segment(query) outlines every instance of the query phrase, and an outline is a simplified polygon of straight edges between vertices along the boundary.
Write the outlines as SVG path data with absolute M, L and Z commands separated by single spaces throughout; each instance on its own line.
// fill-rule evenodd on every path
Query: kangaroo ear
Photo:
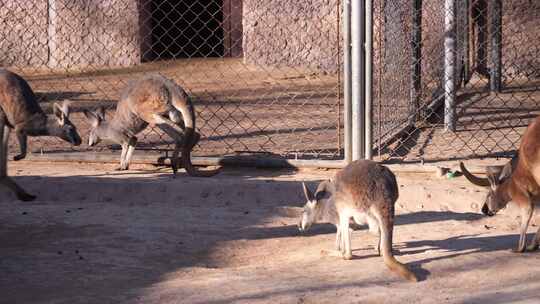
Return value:
M 329 180 L 324 180 L 326 181 L 321 182 L 318 187 L 314 196 L 316 200 L 325 199 L 330 197 L 332 193 L 333 189 L 332 184 Z
M 304 193 L 305 196 L 307 201 L 311 201 L 315 198 L 314 197 L 312 193 L 304 182 L 302 182 L 302 185 Z
M 64 113 L 62 108 L 58 103 L 54 103 L 53 106 L 53 113 L 56 118 L 61 125 L 63 125 L 66 117 L 65 113 Z
M 89 121 L 93 127 L 97 127 L 99 123 L 99 119 L 97 115 L 94 113 L 86 109 L 84 109 L 83 112 L 85 116 Z
M 508 178 L 512 175 L 513 170 L 512 163 L 510 160 L 507 164 L 505 164 L 503 168 L 499 177 L 499 180 L 502 181 Z
M 105 108 L 102 106 L 100 106 L 96 111 L 97 116 L 102 120 L 106 119 L 105 118 Z
M 499 176 L 495 173 L 488 171 L 487 173 L 487 177 L 490 184 L 491 189 L 494 191 L 495 191 L 499 184 Z
M 65 116 L 68 117 L 69 117 L 70 111 L 70 104 L 71 102 L 67 100 L 65 100 L 62 104 L 61 109 Z

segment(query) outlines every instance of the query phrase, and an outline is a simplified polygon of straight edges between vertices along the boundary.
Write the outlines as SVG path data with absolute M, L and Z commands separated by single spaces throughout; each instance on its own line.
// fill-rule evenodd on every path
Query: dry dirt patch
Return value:
M 227 170 L 214 178 L 207 179 L 182 176 L 172 180 L 170 170 L 136 165 L 131 172 L 113 172 L 114 165 L 28 163 L 10 163 L 17 181 L 41 199 L 30 203 L 19 202 L 3 190 L 0 195 L 0 303 L 417 303 L 537 303 L 540 289 L 540 253 L 514 254 L 508 250 L 517 243 L 517 224 L 513 211 L 490 218 L 484 218 L 474 209 L 483 196 L 483 190 L 469 185 L 461 179 L 439 180 L 427 175 L 397 175 L 401 193 L 395 230 L 395 251 L 399 260 L 409 265 L 423 280 L 416 285 L 402 280 L 385 268 L 374 248 L 377 240 L 363 229 L 353 232 L 354 260 L 347 261 L 321 256 L 320 251 L 333 247 L 334 227 L 318 224 L 307 235 L 299 235 L 296 226 L 302 202 L 299 181 L 312 182 L 332 176 L 332 171 L 305 171 Z

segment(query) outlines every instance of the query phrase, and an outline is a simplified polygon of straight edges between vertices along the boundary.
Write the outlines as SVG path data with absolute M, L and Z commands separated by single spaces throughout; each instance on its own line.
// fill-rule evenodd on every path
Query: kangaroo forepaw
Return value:
M 320 256 L 327 256 L 343 258 L 343 254 L 341 250 L 321 250 L 320 254 L 322 255 Z
M 36 196 L 34 195 L 29 194 L 24 192 L 20 193 L 17 193 L 17 198 L 22 201 L 32 201 L 36 199 Z
M 14 161 L 18 161 L 24 159 L 26 156 L 26 154 L 17 154 L 19 155 L 15 155 L 13 158 Z
M 352 255 L 351 253 L 343 253 L 343 256 L 342 256 L 344 260 L 351 260 L 353 256 Z

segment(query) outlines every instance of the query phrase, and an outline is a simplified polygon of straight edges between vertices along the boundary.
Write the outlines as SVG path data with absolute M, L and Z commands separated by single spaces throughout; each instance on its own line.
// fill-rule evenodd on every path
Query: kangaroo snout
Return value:
M 83 140 L 79 137 L 81 136 L 77 136 L 75 137 L 70 140 L 72 145 L 77 146 L 81 145 L 82 141 Z
M 300 221 L 297 226 L 299 231 L 302 233 L 304 233 L 306 230 L 304 226 L 303 228 L 303 223 L 304 222 Z
M 484 204 L 481 210 L 482 213 L 487 216 L 494 216 L 495 214 L 495 213 L 491 211 L 487 205 L 488 204 Z

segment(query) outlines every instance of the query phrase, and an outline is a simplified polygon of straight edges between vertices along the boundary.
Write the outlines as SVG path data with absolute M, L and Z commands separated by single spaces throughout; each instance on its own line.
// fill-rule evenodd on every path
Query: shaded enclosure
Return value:
M 179 58 L 204 57 L 222 57 L 224 54 L 224 33 L 221 25 L 223 22 L 223 1 L 212 0 L 198 1 L 152 0 L 149 6 L 151 13 L 151 35 L 150 60 L 159 59 L 163 60 Z
M 540 99 L 539 77 L 540 73 L 539 50 L 535 42 L 540 38 L 540 3 L 520 0 L 508 1 L 426 1 L 413 1 L 406 5 L 403 1 L 391 0 L 387 1 L 376 1 L 375 21 L 375 98 L 374 117 L 376 140 L 374 147 L 381 159 L 431 160 L 477 156 L 498 156 L 510 153 L 517 148 L 523 129 L 538 112 Z

